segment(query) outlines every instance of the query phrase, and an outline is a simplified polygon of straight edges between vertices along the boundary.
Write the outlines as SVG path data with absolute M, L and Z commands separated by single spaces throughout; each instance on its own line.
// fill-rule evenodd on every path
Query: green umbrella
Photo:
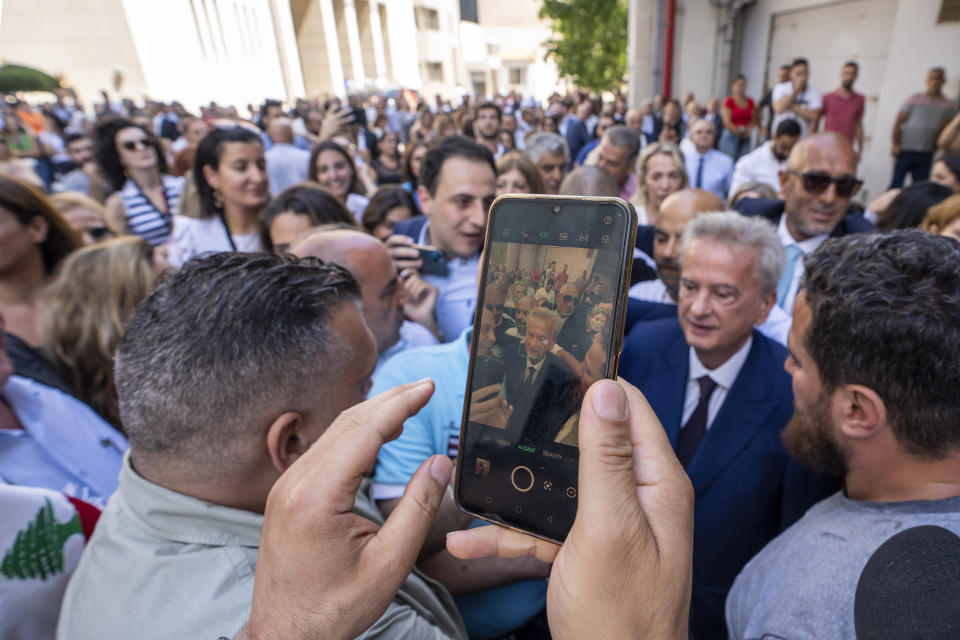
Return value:
M 61 87 L 58 79 L 40 70 L 16 64 L 0 65 L 0 92 L 7 93 L 18 91 L 45 91 L 54 92 Z

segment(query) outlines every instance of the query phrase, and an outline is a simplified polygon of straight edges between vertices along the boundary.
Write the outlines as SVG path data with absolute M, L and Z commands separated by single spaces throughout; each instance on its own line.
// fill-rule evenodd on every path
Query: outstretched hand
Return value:
M 398 504 L 382 526 L 351 512 L 365 470 L 371 467 L 382 444 L 399 436 L 404 421 L 418 412 L 433 394 L 433 383 L 428 379 L 391 389 L 340 414 L 319 440 L 280 477 L 269 494 L 258 555 L 251 615 L 238 640 L 317 638 L 353 638 L 371 626 L 385 611 L 408 576 L 443 498 L 453 468 L 450 459 L 441 455 L 429 457 L 414 474 Z
M 640 391 L 624 381 L 601 380 L 592 386 L 585 397 L 580 415 L 579 434 L 580 459 L 578 512 L 571 531 L 562 546 L 496 526 L 450 533 L 446 548 L 455 556 L 466 559 L 495 555 L 503 557 L 531 556 L 553 564 L 548 590 L 547 611 L 552 636 L 558 640 L 588 638 L 686 638 L 690 602 L 693 513 L 693 491 L 661 425 Z

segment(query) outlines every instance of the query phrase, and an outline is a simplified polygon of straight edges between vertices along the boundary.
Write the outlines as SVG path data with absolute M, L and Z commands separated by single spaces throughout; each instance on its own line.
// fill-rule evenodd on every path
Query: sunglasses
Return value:
M 569 295 L 560 295 L 560 300 L 564 302 L 569 302 L 573 301 L 574 297 L 575 296 Z
M 140 148 L 145 148 L 149 147 L 147 139 L 143 139 L 126 141 L 121 144 L 122 148 L 128 151 L 134 151 Z
M 826 191 L 832 182 L 835 186 L 837 196 L 841 198 L 848 198 L 857 192 L 864 182 L 852 176 L 847 175 L 835 178 L 826 172 L 822 171 L 811 171 L 802 173 L 788 169 L 788 173 L 800 177 L 805 190 L 811 194 L 818 195 Z

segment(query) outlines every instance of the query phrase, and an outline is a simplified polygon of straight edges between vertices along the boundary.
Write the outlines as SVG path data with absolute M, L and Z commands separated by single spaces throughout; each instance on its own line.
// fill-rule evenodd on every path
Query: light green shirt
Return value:
M 246 622 L 251 605 L 255 566 L 263 518 L 260 514 L 213 504 L 155 485 L 134 472 L 127 454 L 124 459 L 117 491 L 109 500 L 66 591 L 57 631 L 59 640 L 99 640 L 103 638 L 127 638 L 150 639 L 234 637 Z M 450 594 L 442 586 L 414 570 L 382 617 L 359 638 L 368 639 L 418 638 L 427 640 L 466 639 L 465 631 Z M 355 512 L 380 524 L 383 520 L 369 495 L 370 482 L 366 479 L 358 491 Z

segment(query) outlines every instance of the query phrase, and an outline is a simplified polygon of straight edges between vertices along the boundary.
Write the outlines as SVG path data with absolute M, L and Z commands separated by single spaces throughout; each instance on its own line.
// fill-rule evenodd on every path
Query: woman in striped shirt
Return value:
M 171 234 L 172 221 L 184 183 L 184 179 L 168 175 L 165 155 L 156 138 L 148 131 L 127 119 L 116 118 L 100 123 L 97 128 L 97 160 L 111 185 L 116 191 L 105 202 L 110 227 L 125 229 L 129 233 L 142 237 L 155 247 L 164 244 Z

